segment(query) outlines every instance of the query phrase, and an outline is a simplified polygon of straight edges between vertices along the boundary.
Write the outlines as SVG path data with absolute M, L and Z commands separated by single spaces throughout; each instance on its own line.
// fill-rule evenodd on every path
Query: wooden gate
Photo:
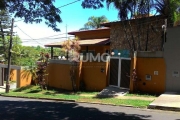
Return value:
M 130 73 L 131 59 L 129 58 L 111 57 L 110 62 L 110 76 L 109 85 L 112 86 L 126 88 L 130 89 L 129 88 L 130 83 L 130 79 L 131 78 L 127 77 L 127 73 L 129 75 Z
M 130 82 L 130 78 L 126 75 L 130 75 L 130 73 L 131 61 L 126 59 L 122 59 L 121 62 L 121 76 L 120 83 L 120 87 L 125 88 L 129 88 Z
M 119 59 L 112 59 L 111 57 L 110 62 L 110 80 L 109 84 L 113 86 L 118 86 L 118 80 L 119 74 L 118 76 L 119 66 Z

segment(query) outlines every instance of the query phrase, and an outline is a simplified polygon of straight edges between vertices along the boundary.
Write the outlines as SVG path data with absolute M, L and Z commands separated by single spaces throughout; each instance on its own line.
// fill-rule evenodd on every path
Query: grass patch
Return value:
M 152 101 L 138 100 L 130 100 L 118 99 L 118 100 L 115 98 L 108 98 L 106 99 L 102 99 L 103 103 L 111 104 L 116 105 L 130 105 L 131 106 L 143 108 L 150 104 Z
M 109 98 L 99 98 L 95 96 L 99 93 L 97 92 L 80 92 L 74 93 L 70 91 L 54 90 L 55 89 L 45 90 L 41 91 L 40 87 L 38 86 L 27 86 L 25 87 L 19 88 L 15 90 L 11 91 L 8 93 L 1 93 L 2 95 L 9 96 L 21 97 L 36 98 L 47 98 L 58 99 L 71 100 L 75 100 L 78 102 L 87 102 L 100 103 L 104 104 L 119 105 L 128 105 L 136 107 L 144 108 L 148 106 L 152 101 L 148 100 L 143 100 L 131 99 L 127 99 Z M 131 96 L 134 94 L 127 94 L 127 96 Z
M 82 95 L 80 94 L 92 95 L 96 95 L 100 92 L 92 92 L 94 91 L 90 92 L 92 91 L 82 92 L 78 91 L 76 94 Z
M 141 93 L 128 93 L 126 94 L 125 95 L 125 96 L 129 96 L 142 97 L 153 98 L 155 98 L 160 95 L 153 94 Z

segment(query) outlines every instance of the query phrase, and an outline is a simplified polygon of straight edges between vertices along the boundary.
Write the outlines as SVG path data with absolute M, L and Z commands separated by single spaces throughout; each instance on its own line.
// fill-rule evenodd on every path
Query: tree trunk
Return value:
M 2 34 L 2 38 L 3 48 L 4 54 L 6 52 L 6 48 L 5 45 L 6 47 L 5 40 L 4 31 L 3 30 L 1 20 L 0 22 L 0 26 L 1 26 L 0 30 Z
M 127 31 L 124 21 L 121 23 L 123 23 L 124 33 L 126 37 L 127 42 L 128 40 L 129 47 L 132 53 L 132 48 L 131 43 L 128 37 Z
M 136 51 L 135 42 L 134 35 L 133 37 L 132 27 L 130 21 L 127 23 L 129 23 L 131 35 L 132 41 L 133 51 Z

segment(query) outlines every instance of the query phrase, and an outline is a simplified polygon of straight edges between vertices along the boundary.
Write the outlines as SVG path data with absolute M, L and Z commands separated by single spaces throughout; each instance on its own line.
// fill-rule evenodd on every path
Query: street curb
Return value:
M 104 105 L 115 106 L 125 107 L 134 108 L 138 108 L 140 107 L 136 107 L 129 105 L 115 105 L 106 103 L 92 102 L 86 102 L 82 101 L 70 100 L 60 99 L 46 98 L 39 98 L 29 97 L 15 96 L 8 96 L 0 94 L 0 96 L 7 97 L 23 98 L 32 99 L 46 100 L 60 101 L 71 102 L 83 103 L 94 104 Z
M 46 100 L 60 101 L 73 102 L 77 102 L 74 100 L 70 100 L 60 99 L 46 98 L 41 98 L 29 97 L 15 96 L 11 96 L 1 95 L 0 93 L 0 96 L 6 97 L 10 97 L 21 98 L 33 99 Z
M 85 103 L 94 104 L 105 105 L 114 106 L 125 107 L 138 108 L 140 107 L 136 107 L 129 105 L 117 105 L 105 103 L 91 102 L 85 102 L 81 101 L 77 101 L 75 102 L 81 103 Z
M 180 112 L 180 108 L 172 107 L 161 106 L 155 105 L 150 105 L 146 108 L 151 109 L 162 110 L 169 111 L 173 111 Z

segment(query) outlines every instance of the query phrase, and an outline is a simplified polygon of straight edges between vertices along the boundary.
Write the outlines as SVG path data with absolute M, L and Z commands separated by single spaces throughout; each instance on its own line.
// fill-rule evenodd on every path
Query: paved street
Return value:
M 0 120 L 63 120 L 61 119 L 68 120 L 87 120 L 91 119 L 96 120 L 94 119 L 101 120 L 117 120 L 115 119 L 122 120 L 174 120 L 180 120 L 180 112 L 172 112 L 164 111 L 152 110 L 140 109 L 124 107 L 112 106 L 102 105 L 92 104 L 80 103 L 60 102 L 44 100 L 36 100 L 30 99 L 16 98 L 0 97 Z

